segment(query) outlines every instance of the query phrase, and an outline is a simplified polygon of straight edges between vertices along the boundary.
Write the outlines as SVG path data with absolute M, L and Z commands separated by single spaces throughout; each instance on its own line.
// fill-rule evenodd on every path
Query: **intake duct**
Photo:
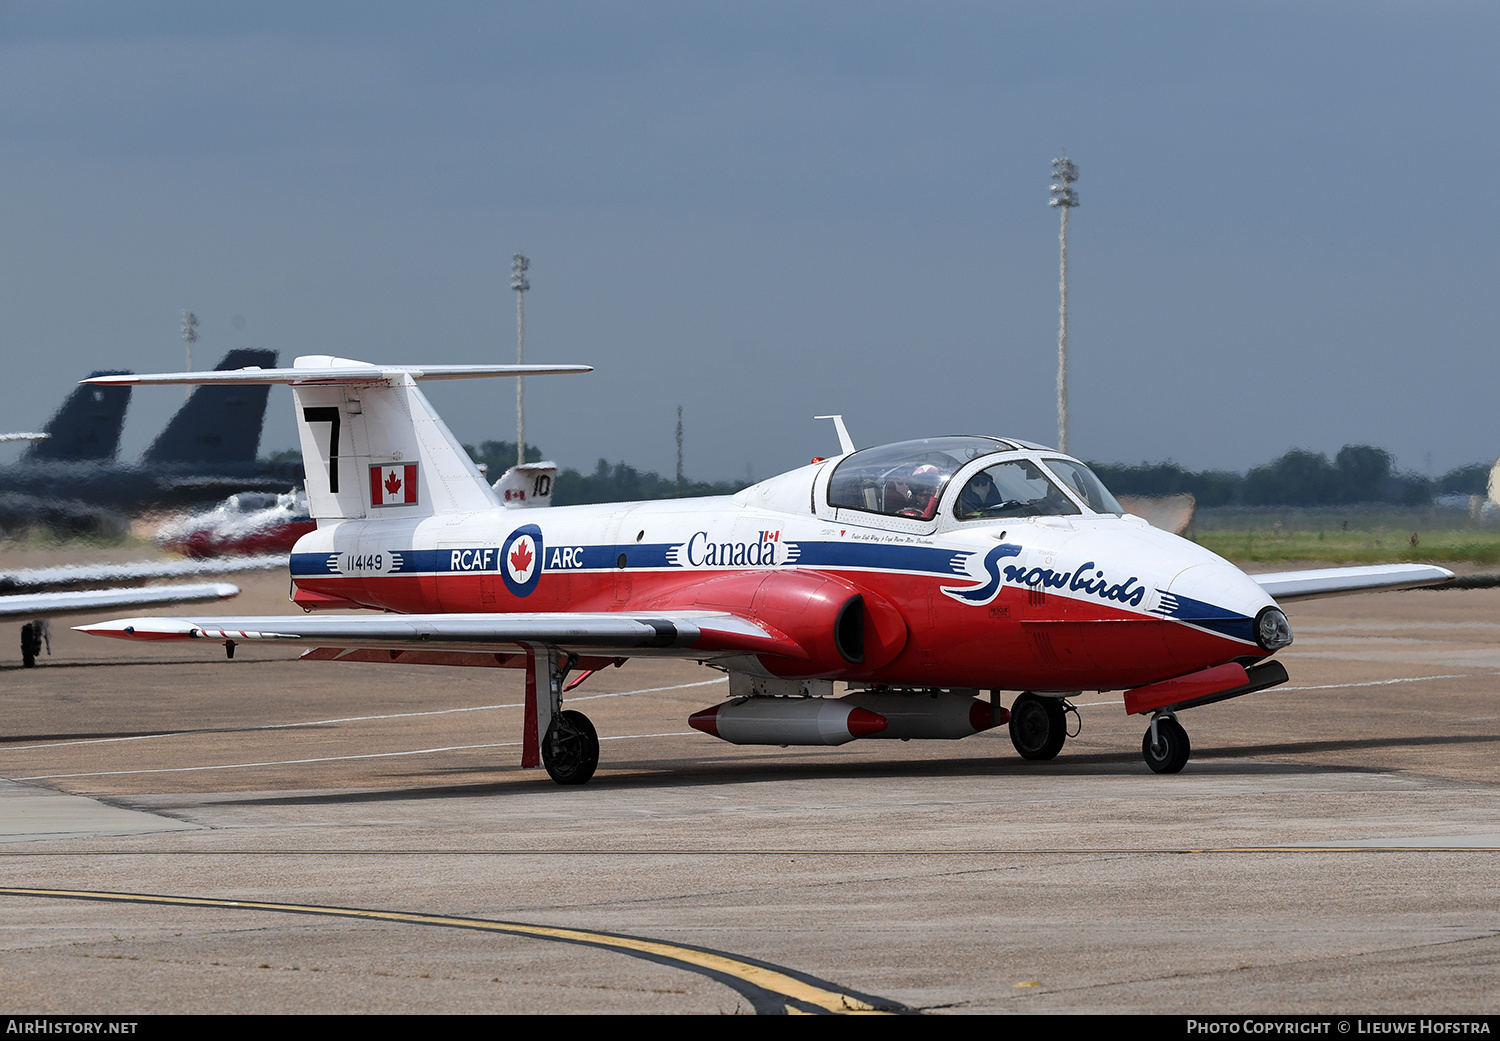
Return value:
M 845 661 L 856 665 L 864 663 L 864 600 L 862 595 L 857 594 L 847 600 L 840 609 L 836 618 L 834 628 L 834 642 L 836 648 Z
M 866 590 L 839 576 L 795 569 L 730 573 L 707 578 L 640 605 L 642 611 L 703 610 L 726 610 L 761 626 L 788 650 L 760 655 L 761 665 L 772 675 L 783 678 L 836 677 L 855 675 L 891 662 L 901 651 L 907 639 L 906 622 L 897 609 L 877 593 Z

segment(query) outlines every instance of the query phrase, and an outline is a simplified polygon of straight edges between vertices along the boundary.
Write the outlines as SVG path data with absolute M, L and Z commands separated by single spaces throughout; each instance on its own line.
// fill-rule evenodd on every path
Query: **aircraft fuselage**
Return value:
M 932 519 L 875 516 L 827 505 L 829 463 L 797 470 L 729 497 L 535 509 L 501 509 L 454 517 L 347 519 L 302 537 L 292 557 L 292 574 L 299 591 L 399 613 L 736 611 L 808 645 L 809 636 L 837 623 L 837 608 L 853 596 L 861 597 L 862 631 L 831 653 L 808 646 L 806 655 L 759 655 L 760 668 L 780 678 L 820 677 L 902 686 L 1048 690 L 1115 689 L 1139 686 L 1237 659 L 1265 657 L 1254 636 L 1255 619 L 1275 602 L 1237 568 L 1199 546 L 1130 518 L 1104 514 L 964 520 L 941 508 Z

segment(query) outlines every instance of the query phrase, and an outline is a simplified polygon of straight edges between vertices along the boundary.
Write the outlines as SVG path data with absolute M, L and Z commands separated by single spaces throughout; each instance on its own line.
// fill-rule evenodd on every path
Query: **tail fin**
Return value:
M 200 386 L 174 416 L 143 456 L 143 463 L 173 465 L 253 463 L 258 451 L 268 396 L 268 387 L 251 385 Z M 227 353 L 213 371 L 235 370 L 250 367 L 272 368 L 277 361 L 277 351 L 238 348 Z
M 227 387 L 291 384 L 304 464 L 310 513 L 319 522 L 362 517 L 414 518 L 436 514 L 475 512 L 494 508 L 500 503 L 480 472 L 416 386 L 418 380 L 581 373 L 592 370 L 583 365 L 383 366 L 327 356 L 298 357 L 293 368 L 100 377 L 98 383 L 204 384 Z
M 487 510 L 499 505 L 495 493 L 408 374 L 385 384 L 344 384 L 329 386 L 294 386 L 293 397 L 303 457 L 310 514 L 318 520 L 376 517 L 403 518 Z
M 130 386 L 96 386 L 80 385 L 68 396 L 43 429 L 50 438 L 30 445 L 22 458 L 28 462 L 51 462 L 66 461 L 101 462 L 113 459 L 118 449 L 123 422 L 130 397 Z M 90 377 L 125 375 L 122 370 L 95 372 Z

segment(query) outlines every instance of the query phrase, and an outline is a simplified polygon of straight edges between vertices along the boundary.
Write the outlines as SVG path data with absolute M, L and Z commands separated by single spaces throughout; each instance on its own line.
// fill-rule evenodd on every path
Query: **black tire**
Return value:
M 550 726 L 541 746 L 542 761 L 550 777 L 559 785 L 582 785 L 594 775 L 599 759 L 599 743 L 595 729 L 589 719 L 580 712 L 569 710 L 561 713 Z
M 1143 736 L 1142 749 L 1143 757 L 1152 771 L 1161 774 L 1180 773 L 1191 755 L 1191 745 L 1186 731 L 1175 719 L 1163 718 L 1157 721 L 1156 727 L 1159 744 L 1153 747 L 1151 730 L 1148 728 Z
M 28 668 L 35 667 L 37 654 L 41 651 L 42 642 L 33 623 L 28 623 L 22 626 L 20 637 L 23 667 Z
M 1066 740 L 1065 712 L 1061 699 L 1039 697 L 1029 692 L 1024 692 L 1012 703 L 1009 731 L 1015 749 L 1024 759 L 1036 761 L 1051 760 L 1059 754 Z

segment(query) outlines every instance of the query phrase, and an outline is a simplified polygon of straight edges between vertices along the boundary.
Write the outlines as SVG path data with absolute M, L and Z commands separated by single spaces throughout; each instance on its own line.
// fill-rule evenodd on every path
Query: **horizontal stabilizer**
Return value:
M 1258 574 L 1250 576 L 1274 599 L 1281 602 L 1375 591 L 1388 591 L 1436 585 L 1453 580 L 1454 573 L 1441 567 L 1419 564 L 1394 564 Z
M 380 384 L 399 383 L 405 375 L 416 381 L 586 373 L 593 370 L 591 366 L 571 364 L 563 365 L 437 365 L 425 366 L 379 365 L 330 356 L 304 356 L 296 359 L 293 368 L 245 368 L 230 370 L 101 376 L 82 381 L 89 384 L 118 385 L 173 384 L 186 385 L 246 384 L 327 385 Z

